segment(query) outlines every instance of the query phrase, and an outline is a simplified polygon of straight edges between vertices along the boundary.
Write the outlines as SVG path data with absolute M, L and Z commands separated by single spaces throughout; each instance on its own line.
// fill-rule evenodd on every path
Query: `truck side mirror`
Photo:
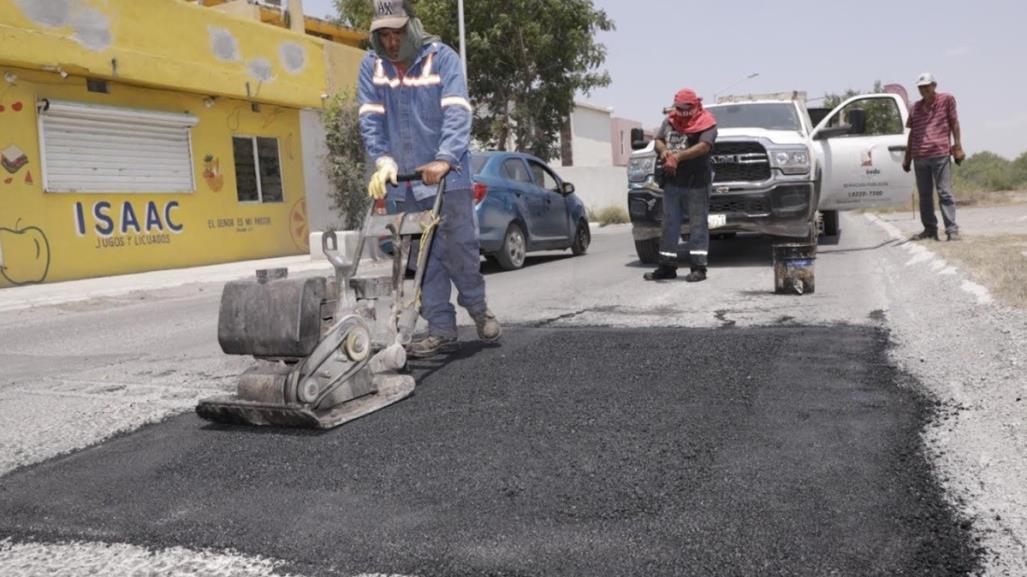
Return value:
M 639 150 L 644 148 L 647 146 L 648 142 L 645 137 L 643 129 L 635 127 L 637 128 L 631 128 L 630 133 L 631 146 L 632 150 Z
M 561 190 L 564 195 L 569 195 L 575 193 L 575 187 L 573 183 L 567 182 L 563 182 Z
M 866 111 L 858 108 L 853 108 L 846 111 L 846 116 L 850 129 L 848 133 L 854 135 L 862 135 L 866 133 Z

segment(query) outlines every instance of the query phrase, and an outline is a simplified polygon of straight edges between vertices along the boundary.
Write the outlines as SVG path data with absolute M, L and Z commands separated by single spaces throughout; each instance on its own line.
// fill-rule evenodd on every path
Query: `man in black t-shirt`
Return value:
M 691 226 L 689 238 L 690 272 L 684 279 L 690 283 L 706 280 L 708 262 L 709 230 L 708 226 L 709 200 L 713 175 L 710 156 L 717 134 L 716 121 L 712 114 L 702 107 L 701 100 L 692 90 L 684 89 L 675 94 L 674 107 L 663 123 L 656 137 L 655 149 L 662 164 L 664 176 L 663 225 L 658 268 L 644 275 L 645 280 L 660 280 L 677 278 L 677 248 L 686 205 Z

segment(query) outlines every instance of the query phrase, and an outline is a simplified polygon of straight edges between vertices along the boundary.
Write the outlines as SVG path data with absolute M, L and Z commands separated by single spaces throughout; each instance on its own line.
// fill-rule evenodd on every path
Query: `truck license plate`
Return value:
M 708 215 L 708 228 L 713 229 L 725 226 L 727 223 L 727 215 L 722 213 L 712 213 Z

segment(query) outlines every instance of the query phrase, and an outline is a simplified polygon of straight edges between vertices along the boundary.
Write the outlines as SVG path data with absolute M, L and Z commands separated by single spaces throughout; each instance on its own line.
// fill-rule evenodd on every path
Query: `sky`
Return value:
M 850 89 L 869 91 L 876 81 L 902 84 L 913 99 L 918 98 L 914 78 L 928 70 L 936 76 L 939 91 L 953 94 L 957 100 L 964 147 L 969 154 L 988 150 L 1012 159 L 1027 151 L 1027 74 L 1021 61 L 1027 56 L 1027 4 L 1021 0 L 866 0 L 842 3 L 836 0 L 738 0 L 731 2 L 680 0 L 593 0 L 614 22 L 617 30 L 599 34 L 597 40 L 608 49 L 604 68 L 611 75 L 611 84 L 578 99 L 613 109 L 613 115 L 642 122 L 648 128 L 659 124 L 661 110 L 681 87 L 690 87 L 712 104 L 716 95 L 803 90 L 810 99 Z M 321 17 L 334 13 L 331 0 L 303 0 L 306 14 Z M 468 3 L 492 0 L 464 0 Z

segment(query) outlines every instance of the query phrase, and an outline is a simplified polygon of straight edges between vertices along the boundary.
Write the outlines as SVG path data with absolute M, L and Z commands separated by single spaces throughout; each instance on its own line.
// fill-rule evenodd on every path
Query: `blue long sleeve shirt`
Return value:
M 386 156 L 397 163 L 400 174 L 412 173 L 417 167 L 435 160 L 448 161 L 453 168 L 446 178 L 447 190 L 470 189 L 469 145 L 472 113 L 460 59 L 453 49 L 439 42 L 425 44 L 405 74 L 401 74 L 390 61 L 382 59 L 370 51 L 361 62 L 358 83 L 359 125 L 365 148 L 373 164 Z M 422 199 L 434 195 L 437 188 L 417 182 L 412 185 L 415 198 Z M 389 185 L 390 198 L 401 198 L 405 193 Z

